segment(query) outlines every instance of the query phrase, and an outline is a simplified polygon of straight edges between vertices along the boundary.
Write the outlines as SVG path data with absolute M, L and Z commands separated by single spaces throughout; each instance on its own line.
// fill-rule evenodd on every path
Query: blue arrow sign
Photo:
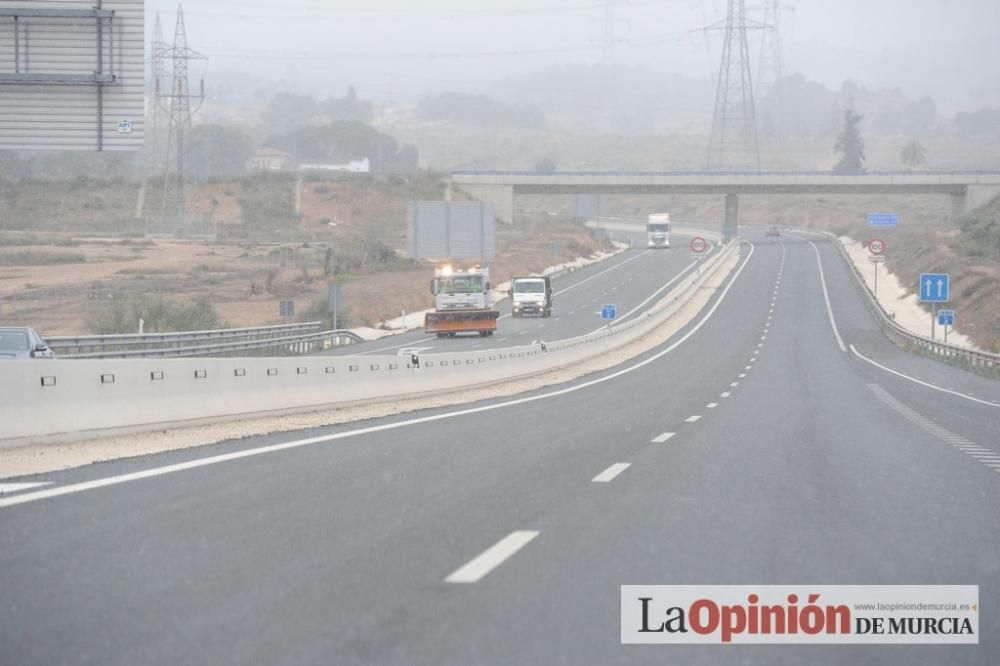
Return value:
M 950 300 L 950 276 L 946 273 L 921 273 L 919 280 L 919 300 L 922 302 L 946 302 Z
M 938 311 L 938 324 L 942 326 L 954 326 L 955 314 L 954 310 L 943 309 Z
M 617 309 L 615 304 L 603 304 L 601 310 L 601 316 L 602 320 L 612 320 L 616 319 L 617 315 Z
M 868 224 L 872 226 L 895 226 L 899 224 L 899 215 L 896 213 L 868 213 Z

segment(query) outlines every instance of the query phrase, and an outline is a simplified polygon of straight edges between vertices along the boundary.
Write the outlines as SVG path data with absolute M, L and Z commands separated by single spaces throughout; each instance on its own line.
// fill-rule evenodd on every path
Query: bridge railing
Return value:
M 1000 372 L 1000 354 L 972 349 L 931 339 L 913 332 L 897 323 L 891 313 L 887 311 L 868 286 L 866 281 L 838 237 L 832 233 L 803 229 L 795 229 L 795 231 L 818 235 L 828 239 L 837 250 L 855 279 L 855 284 L 864 296 L 865 303 L 886 336 L 900 346 L 917 350 L 935 357 L 958 361 L 973 368 L 985 369 L 988 373 L 993 374 Z

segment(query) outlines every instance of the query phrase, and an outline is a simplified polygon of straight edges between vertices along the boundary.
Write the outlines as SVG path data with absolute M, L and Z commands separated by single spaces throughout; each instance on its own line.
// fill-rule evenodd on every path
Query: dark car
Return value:
M 44 340 L 34 329 L 26 327 L 2 327 L 0 331 L 0 360 L 13 359 L 55 358 L 55 354 Z
M 766 236 L 780 236 L 780 232 L 781 230 L 779 226 L 775 225 L 768 225 L 766 232 Z

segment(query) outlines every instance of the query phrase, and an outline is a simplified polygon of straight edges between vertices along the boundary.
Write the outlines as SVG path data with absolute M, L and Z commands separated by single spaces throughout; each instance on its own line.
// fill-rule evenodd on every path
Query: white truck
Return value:
M 431 291 L 435 296 L 435 311 L 425 314 L 425 332 L 434 333 L 439 337 L 453 337 L 460 332 L 477 332 L 484 337 L 492 335 L 496 329 L 500 312 L 493 307 L 489 274 L 489 269 L 477 266 L 464 270 L 456 270 L 450 265 L 442 265 L 435 268 L 435 276 L 431 283 Z
M 661 213 L 648 215 L 647 232 L 647 246 L 650 248 L 660 248 L 665 249 L 670 247 L 670 217 L 669 213 Z
M 545 317 L 551 316 L 553 301 L 552 291 L 550 281 L 547 276 L 529 276 L 527 277 L 513 277 L 508 292 L 511 298 L 512 316 L 516 318 L 529 314 Z

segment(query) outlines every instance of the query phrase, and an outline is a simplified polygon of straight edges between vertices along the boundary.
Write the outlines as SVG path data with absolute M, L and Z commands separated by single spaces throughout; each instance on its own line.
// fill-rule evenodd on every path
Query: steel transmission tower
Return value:
M 709 147 L 707 167 L 711 170 L 760 170 L 760 157 L 756 122 L 753 85 L 747 35 L 747 23 L 745 0 L 728 0 L 727 18 L 720 25 L 710 26 L 706 29 L 722 29 L 724 33 L 722 55 L 717 88 Z
M 764 0 L 761 27 L 761 35 L 757 67 L 755 98 L 759 102 L 768 96 L 770 115 L 760 120 L 773 132 L 779 132 L 777 125 L 783 117 L 783 103 L 781 89 L 775 85 L 783 76 L 781 49 L 780 12 L 782 7 L 781 0 Z
M 167 49 L 167 45 L 164 39 L 159 11 L 156 14 L 151 46 L 151 63 L 150 74 L 153 85 L 148 132 L 149 142 L 147 170 L 149 175 L 157 174 L 162 171 L 161 148 L 159 131 L 162 124 L 162 110 L 158 95 L 166 78 L 166 66 L 164 54 Z
M 206 57 L 188 47 L 182 6 L 179 4 L 172 48 L 164 48 L 162 54 L 164 60 L 169 59 L 172 64 L 172 82 L 169 94 L 157 89 L 157 98 L 162 103 L 168 119 L 168 126 L 164 166 L 164 182 L 161 232 L 170 231 L 176 233 L 182 230 L 186 224 L 185 172 L 185 134 L 191 127 L 192 108 L 190 100 L 195 99 L 199 104 L 204 100 L 203 80 L 199 94 L 195 96 L 190 95 L 188 77 L 189 61 Z

